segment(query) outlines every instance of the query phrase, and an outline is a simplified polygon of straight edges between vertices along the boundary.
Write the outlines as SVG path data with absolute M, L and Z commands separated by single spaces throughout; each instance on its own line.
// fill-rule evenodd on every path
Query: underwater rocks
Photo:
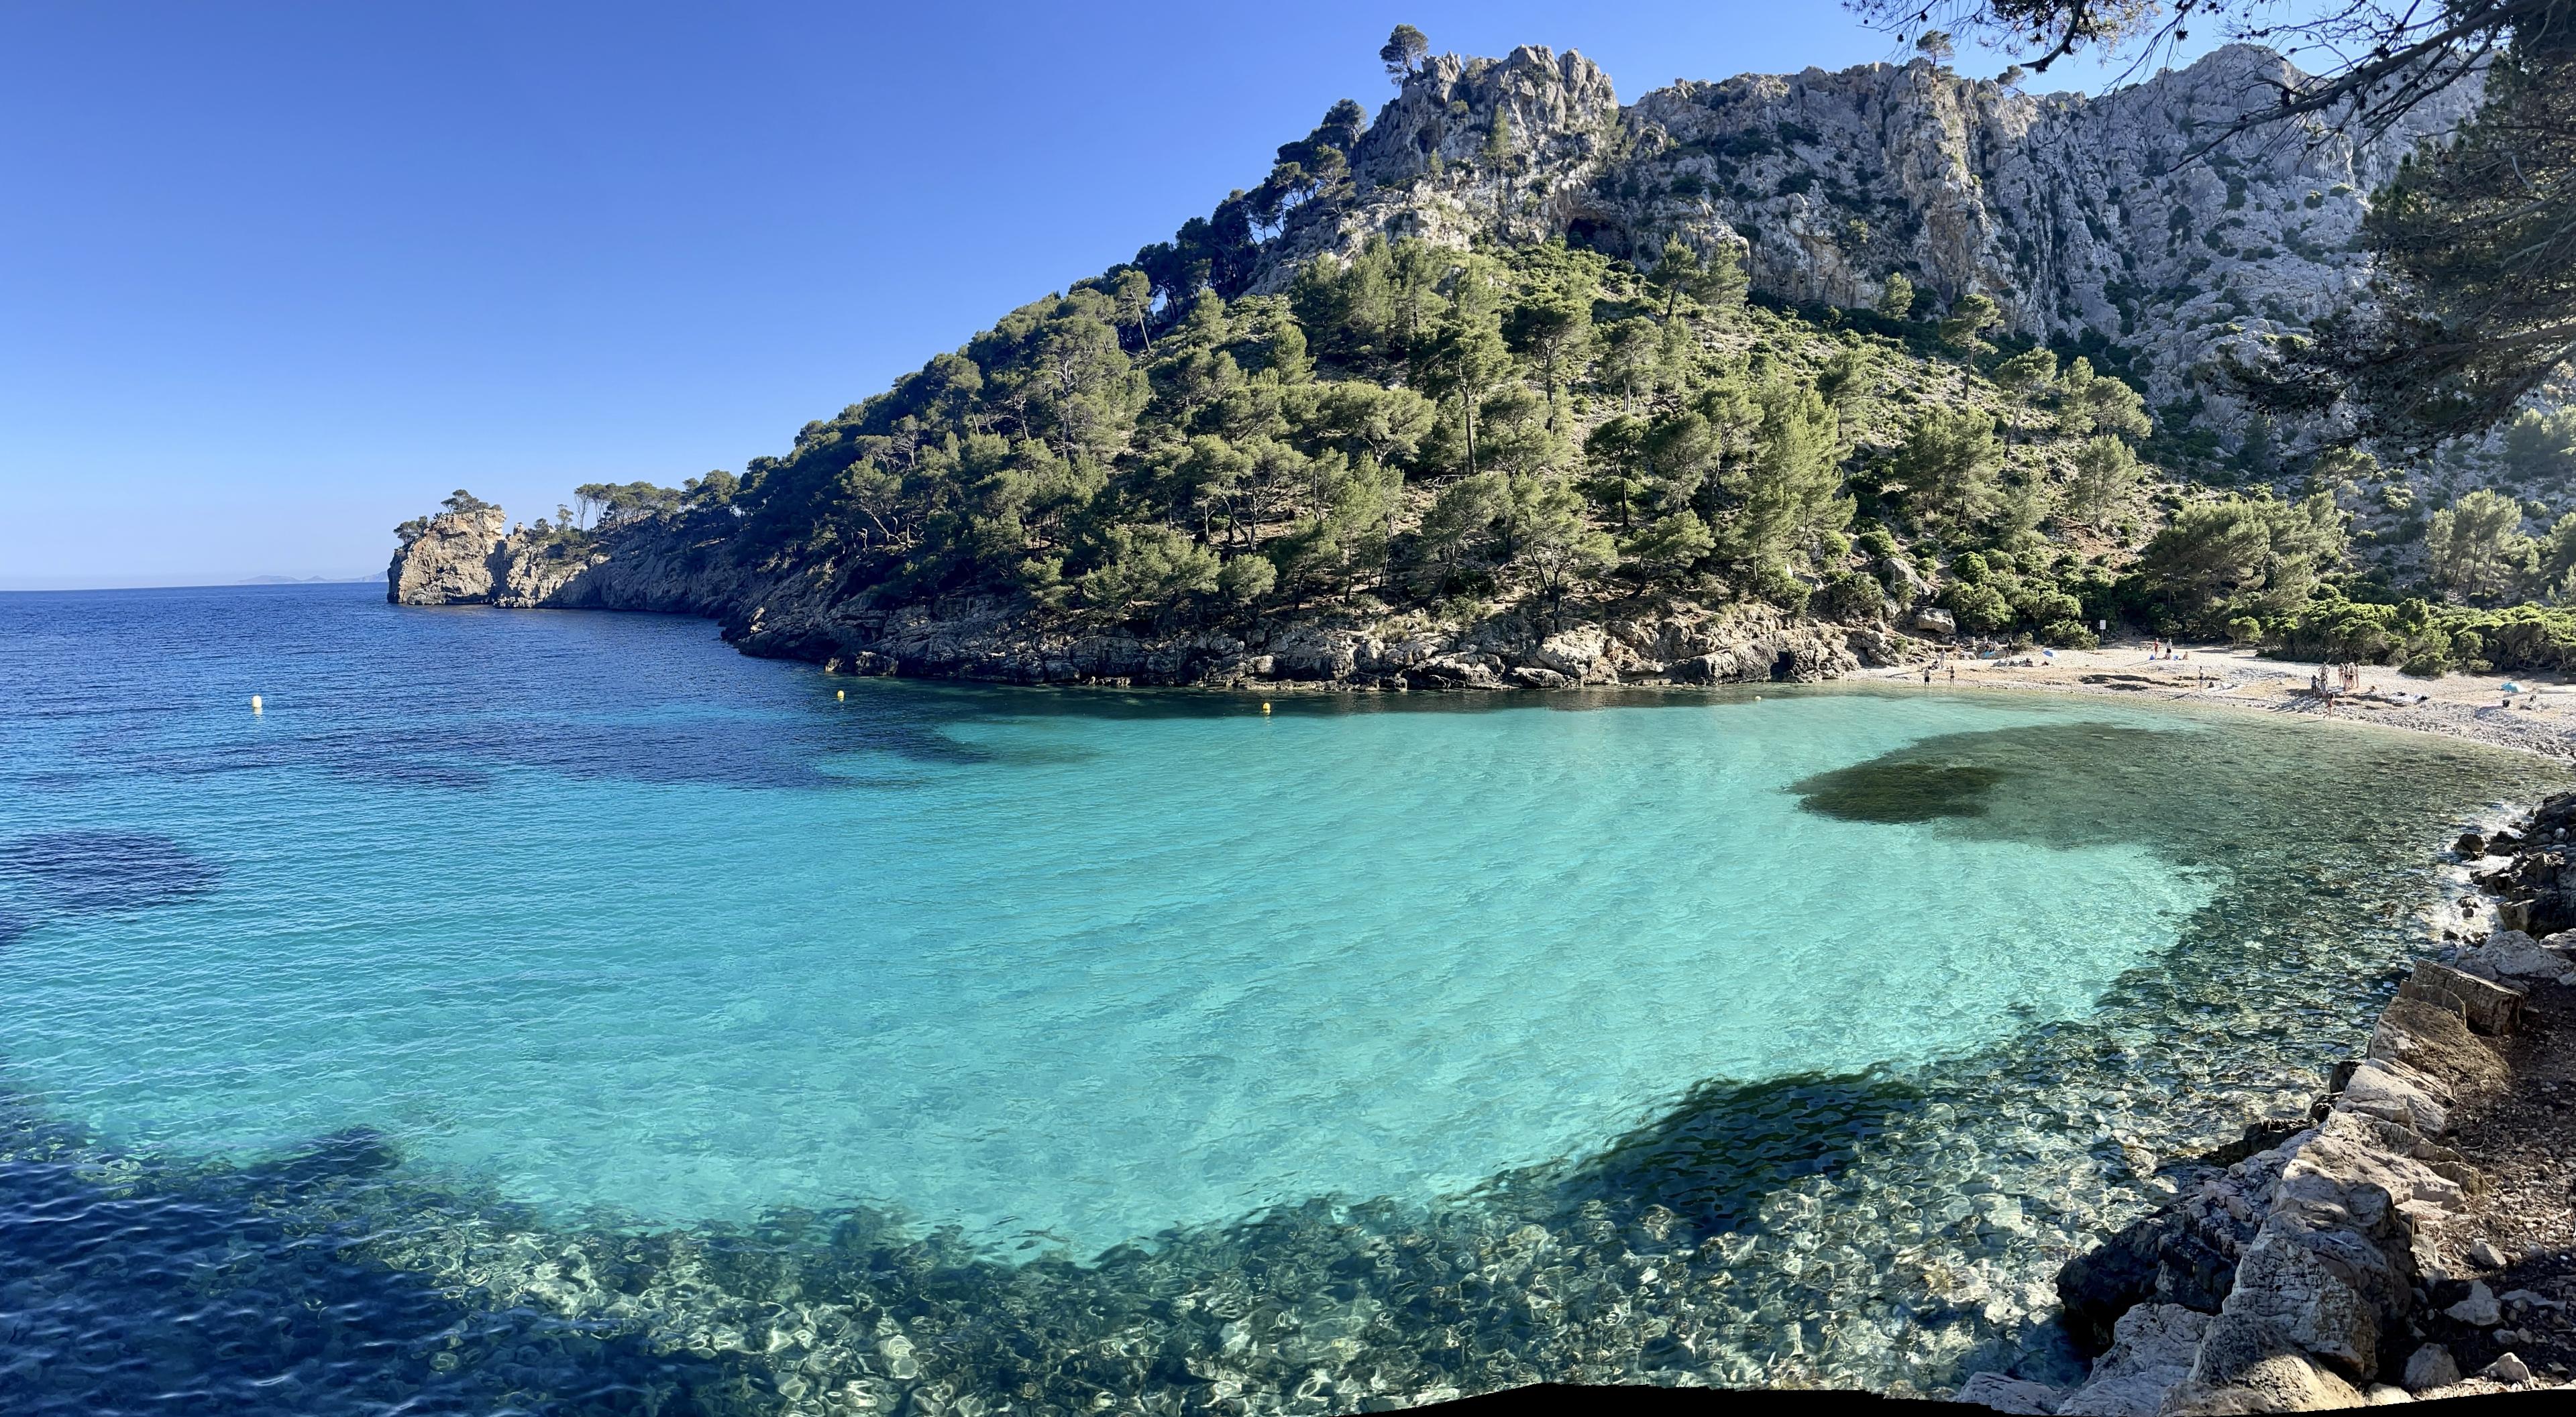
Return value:
M 115 830 L 74 830 L 28 835 L 0 845 L 0 883 L 42 910 L 87 914 L 146 910 L 211 893 L 221 878 L 221 868 L 171 838 L 151 833 Z M 10 924 L 19 918 L 0 910 L 0 946 L 12 938 Z
M 2005 770 L 1987 766 L 1926 761 L 1874 760 L 1818 774 L 1791 784 L 1803 810 L 1848 821 L 1893 824 L 1987 815 L 1994 789 L 2006 778 Z

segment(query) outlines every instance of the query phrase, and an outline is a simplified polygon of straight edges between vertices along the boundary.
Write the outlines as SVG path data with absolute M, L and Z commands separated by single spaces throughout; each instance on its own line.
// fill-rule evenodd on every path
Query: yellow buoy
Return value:
M 1272 707 L 1269 701 L 1263 701 L 1261 705 L 1261 711 L 1265 716 L 1271 713 Z
M 846 701 L 846 690 L 836 690 L 836 700 Z
M 250 706 L 255 715 L 264 713 L 262 698 L 260 695 L 255 694 L 250 697 Z

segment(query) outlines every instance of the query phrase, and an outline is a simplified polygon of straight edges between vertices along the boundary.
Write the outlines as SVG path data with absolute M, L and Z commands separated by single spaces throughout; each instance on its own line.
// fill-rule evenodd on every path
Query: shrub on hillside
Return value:
M 1889 611 L 1889 600 L 1884 590 L 1873 577 L 1847 571 L 1828 581 L 1811 603 L 1811 608 L 1822 617 L 1849 623 L 1884 621 Z

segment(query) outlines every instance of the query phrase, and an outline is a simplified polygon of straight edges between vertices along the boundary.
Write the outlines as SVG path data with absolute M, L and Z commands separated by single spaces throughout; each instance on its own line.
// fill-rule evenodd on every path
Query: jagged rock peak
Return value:
M 1354 197 L 1302 208 L 1266 253 L 1254 288 L 1271 292 L 1284 287 L 1298 265 L 1321 253 L 1349 254 L 1373 235 L 1411 234 L 1440 245 L 1464 248 L 1481 235 L 1522 243 L 1563 235 L 1580 213 L 1584 195 L 1620 147 L 1620 106 L 1609 76 L 1578 52 L 1523 45 L 1501 59 L 1435 55 L 1407 78 L 1399 94 L 1379 111 L 1350 153 Z
M 1351 195 L 1300 210 L 1265 254 L 1257 288 L 1279 290 L 1304 259 L 1354 250 L 1373 235 L 1409 235 L 1460 248 L 1483 236 L 1516 243 L 1559 236 L 1647 266 L 1670 235 L 1704 250 L 1738 245 L 1756 288 L 1790 301 L 1854 305 L 1877 301 L 1891 272 L 1943 302 L 1973 290 L 1997 299 L 2010 329 L 2041 339 L 2101 339 L 2134 348 L 2159 399 L 2189 392 L 2191 371 L 2224 344 L 2306 324 L 2353 299 L 2368 274 L 2357 237 L 2368 194 L 2422 136 L 2452 126 L 2477 100 L 2473 88 L 2441 95 L 2380 141 L 2359 145 L 2310 119 L 2258 127 L 2196 152 L 2238 115 L 2262 109 L 2297 71 L 2269 49 L 2231 44 L 2186 67 L 2104 95 L 2028 94 L 1993 80 L 1969 79 L 1927 60 L 1675 83 L 1620 108 L 1609 77 L 1580 55 L 1527 46 L 1500 60 L 1436 56 L 1415 72 L 1354 145 Z M 1508 141 L 1493 151 L 1496 114 L 1508 118 Z
M 1532 167 L 1553 169 L 1582 158 L 1616 125 L 1621 111 L 1609 76 L 1576 50 L 1560 56 L 1545 46 L 1521 46 L 1500 60 L 1443 54 L 1432 58 L 1406 79 L 1401 92 L 1380 111 L 1353 153 L 1353 169 L 1364 185 L 1409 180 L 1430 170 L 1435 154 L 1443 164 L 1472 164 L 1484 158 L 1498 112 L 1507 117 L 1512 155 Z

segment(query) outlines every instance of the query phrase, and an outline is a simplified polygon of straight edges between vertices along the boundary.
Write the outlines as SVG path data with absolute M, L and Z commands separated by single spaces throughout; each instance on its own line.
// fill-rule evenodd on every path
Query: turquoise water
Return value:
M 1923 1058 L 2086 1009 L 2111 980 L 2167 942 L 2210 887 L 2134 843 L 2057 849 L 1802 814 L 1790 782 L 1938 733 L 2064 720 L 2057 706 L 1748 695 L 1632 708 L 1350 713 L 1329 705 L 1113 717 L 970 697 L 951 762 L 835 751 L 799 789 L 504 769 L 473 790 L 393 787 L 283 768 L 93 796 L 46 826 L 151 829 L 225 868 L 224 888 L 135 918 L 103 912 L 32 934 L 0 980 L 0 1046 L 27 1091 L 120 1142 L 260 1154 L 358 1124 L 379 1129 L 420 1165 L 570 1213 L 601 1205 L 655 1224 L 864 1199 L 1000 1237 L 1028 1231 L 1084 1250 L 1317 1194 L 1430 1196 L 1590 1147 L 1713 1076 L 1749 1081 Z M 256 719 L 237 702 L 196 706 L 184 731 L 215 752 L 298 733 L 304 709 L 290 680 Z M 819 712 L 863 720 L 939 692 L 867 681 Z
M 2452 818 L 2550 779 L 2536 764 L 2454 745 L 2073 700 L 1829 690 L 1448 699 L 1247 699 L 859 682 L 732 655 L 702 623 L 638 617 L 400 610 L 337 588 L 0 599 L 0 665 L 19 707 L 0 717 L 0 1079 L 43 1154 L 186 1193 L 355 1146 L 368 1158 L 326 1210 L 372 1234 L 354 1261 L 492 1303 L 678 1333 L 686 1304 L 636 1279 L 623 1309 L 494 1260 L 503 1233 L 602 1268 L 639 1238 L 765 1234 L 792 1215 L 854 1216 L 874 1243 L 924 1244 L 985 1278 L 961 1306 L 982 1327 L 1067 1302 L 1047 1275 L 1119 1276 L 1160 1313 L 1216 1275 L 1291 1271 L 1283 1215 L 1381 1236 L 1548 1232 L 1622 1213 L 1695 1235 L 1667 1270 L 1747 1290 L 1740 1333 L 1620 1371 L 1759 1380 L 1793 1370 L 1879 1383 L 1932 1380 L 1976 1344 L 2027 1343 L 2052 1245 L 2151 1190 L 2132 1153 L 2285 1105 L 2406 946 L 2406 914 L 2435 887 L 2424 854 Z M 1337 1291 L 1349 1344 L 1427 1359 L 1465 1319 L 1420 1319 L 1325 1259 L 1288 1309 Z M 1228 1343 L 1219 1322 L 1200 1335 L 1240 1378 L 1144 1366 L 1105 1392 L 1229 1382 L 1290 1401 L 1312 1354 Z M 1540 1339 L 1486 1340 L 1501 1356 L 1415 1390 L 1584 1373 Z M 910 1389 L 877 1335 L 850 1351 L 869 1399 Z M 769 1375 L 763 1401 L 800 1411 L 842 1380 Z M 798 1293 L 857 1304 L 882 1265 L 797 1284 Z M 2131 1118 L 2111 1099 L 2143 1085 L 2178 1100 Z M 954 1355 L 949 1396 L 1005 1379 Z M 1818 1281 L 1874 1295 L 1788 1302 Z M 1328 1381 L 1308 1411 L 1357 1402 Z

